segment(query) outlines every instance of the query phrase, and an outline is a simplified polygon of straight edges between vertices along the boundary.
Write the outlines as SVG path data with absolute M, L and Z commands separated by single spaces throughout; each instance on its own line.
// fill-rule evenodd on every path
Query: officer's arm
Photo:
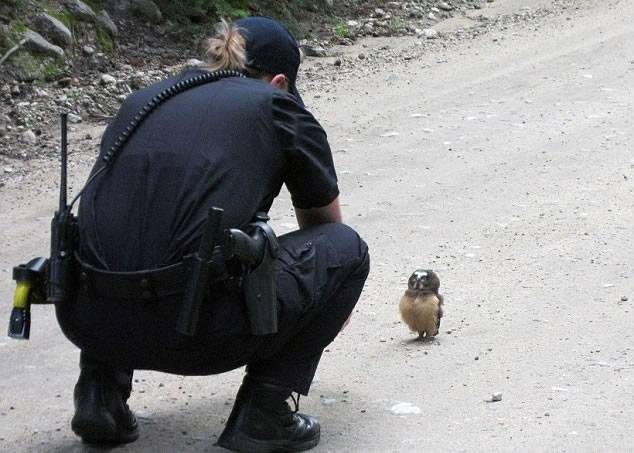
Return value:
M 303 209 L 299 208 L 295 208 L 296 216 L 300 230 L 313 226 L 326 223 L 342 223 L 342 215 L 338 196 L 332 202 L 325 206 L 317 208 Z

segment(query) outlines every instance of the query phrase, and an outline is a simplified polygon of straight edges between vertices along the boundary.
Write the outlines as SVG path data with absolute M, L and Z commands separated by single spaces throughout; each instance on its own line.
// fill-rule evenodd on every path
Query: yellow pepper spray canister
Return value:
M 8 336 L 17 339 L 29 339 L 31 318 L 30 311 L 30 305 L 35 304 L 46 303 L 46 271 L 48 260 L 42 257 L 38 257 L 33 259 L 26 264 L 22 264 L 13 268 L 13 278 L 16 282 L 16 289 L 13 302 L 13 308 L 10 317 Z

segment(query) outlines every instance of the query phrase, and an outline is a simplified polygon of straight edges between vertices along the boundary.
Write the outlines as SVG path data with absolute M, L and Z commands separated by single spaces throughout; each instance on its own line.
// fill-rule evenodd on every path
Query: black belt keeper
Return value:
M 129 272 L 115 272 L 98 269 L 77 259 L 79 271 L 79 291 L 92 298 L 138 300 L 148 300 L 180 294 L 184 294 L 190 275 L 190 270 L 186 264 L 187 256 L 185 260 L 176 264 L 155 269 Z M 213 252 L 213 257 L 209 269 L 209 285 L 231 278 L 226 268 L 221 249 L 218 245 Z

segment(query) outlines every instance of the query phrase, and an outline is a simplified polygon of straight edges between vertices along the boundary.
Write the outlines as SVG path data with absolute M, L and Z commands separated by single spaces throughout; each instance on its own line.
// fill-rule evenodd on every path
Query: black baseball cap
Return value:
M 289 79 L 289 90 L 297 99 L 300 104 L 304 106 L 303 101 L 296 88 L 296 80 L 301 58 L 300 50 L 296 40 L 288 29 L 273 19 L 266 17 L 247 17 L 234 22 L 238 27 L 246 42 L 247 66 L 272 74 L 283 74 Z

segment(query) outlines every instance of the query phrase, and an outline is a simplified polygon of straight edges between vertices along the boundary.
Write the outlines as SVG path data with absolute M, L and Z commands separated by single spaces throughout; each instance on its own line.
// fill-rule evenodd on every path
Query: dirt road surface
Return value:
M 310 396 L 302 400 L 301 410 L 318 416 L 322 424 L 322 440 L 315 452 L 626 452 L 634 450 L 634 336 L 633 332 L 634 264 L 634 126 L 632 118 L 634 103 L 634 5 L 633 1 L 579 2 L 579 8 L 542 19 L 539 24 L 512 25 L 338 84 L 328 94 L 308 92 L 305 98 L 329 133 L 340 178 L 346 221 L 359 230 L 371 246 L 373 269 L 350 326 L 326 351 Z M 78 351 L 61 335 L 49 307 L 34 307 L 31 342 L 0 340 L 0 451 L 70 452 L 99 451 L 82 445 L 71 432 L 72 390 L 77 374 Z M 220 451 L 214 444 L 228 416 L 243 370 L 217 376 L 190 378 L 137 371 L 131 405 L 140 418 L 141 438 L 120 452 Z M 55 167 L 33 161 L 30 178 L 1 188 L 0 320 L 7 320 L 12 296 L 11 267 L 28 257 L 46 254 L 49 221 L 55 202 Z M 411 270 L 429 266 L 439 272 L 446 301 L 446 316 L 436 341 L 417 343 L 398 318 L 397 304 Z M 388 45 L 406 50 L 417 45 L 413 38 L 369 40 L 345 51 L 352 55 Z M 272 210 L 278 233 L 290 230 L 294 222 L 288 196 L 283 194 Z M 89 162 L 75 151 L 74 188 L 85 178 Z M 488 8 L 516 9 L 536 2 L 499 0 Z M 492 393 L 502 392 L 502 401 L 490 402 Z M 87 132 L 84 125 L 73 136 Z

